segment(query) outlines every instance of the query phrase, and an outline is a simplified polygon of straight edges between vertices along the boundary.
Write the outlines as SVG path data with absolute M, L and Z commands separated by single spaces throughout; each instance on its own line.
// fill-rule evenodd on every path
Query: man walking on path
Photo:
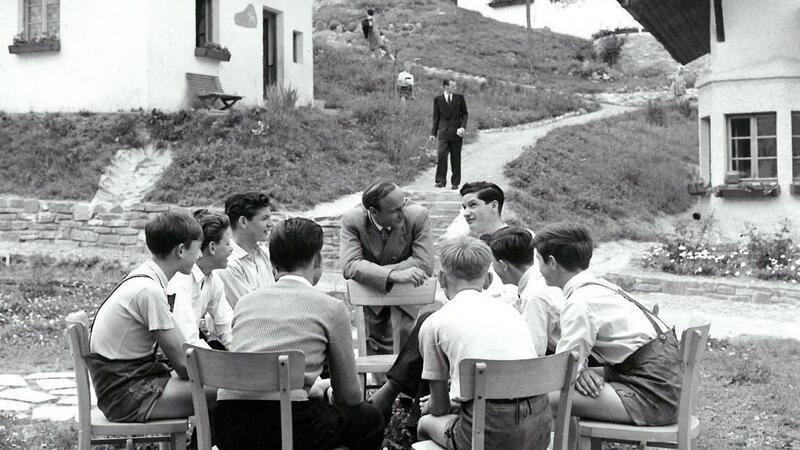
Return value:
M 433 105 L 433 120 L 430 141 L 434 142 L 438 137 L 437 164 L 435 187 L 445 187 L 447 176 L 447 159 L 449 155 L 452 168 L 451 189 L 459 189 L 461 174 L 461 152 L 463 137 L 467 126 L 468 114 L 466 103 L 463 96 L 454 92 L 457 83 L 453 80 L 445 79 L 443 83 L 444 93 L 434 98 Z

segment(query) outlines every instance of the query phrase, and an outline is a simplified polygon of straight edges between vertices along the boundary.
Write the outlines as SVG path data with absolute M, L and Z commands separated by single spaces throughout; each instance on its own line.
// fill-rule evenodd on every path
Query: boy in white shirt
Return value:
M 675 332 L 618 287 L 587 272 L 592 254 L 592 241 L 587 229 L 579 225 L 562 223 L 550 225 L 539 231 L 534 239 L 540 269 L 548 285 L 562 288 L 566 302 L 560 317 L 561 335 L 555 352 L 569 351 L 578 353 L 578 376 L 573 406 L 573 415 L 585 418 L 644 426 L 659 426 L 674 423 L 677 419 L 682 373 L 682 365 Z M 605 364 L 599 371 L 586 366 L 585 360 L 590 353 Z M 557 408 L 558 392 L 550 395 L 551 408 Z
M 192 269 L 190 274 L 177 273 L 169 282 L 168 291 L 176 294 L 173 313 L 177 323 L 188 343 L 205 348 L 226 349 L 230 344 L 233 312 L 227 300 L 224 285 L 215 269 L 226 269 L 227 260 L 232 250 L 230 241 L 232 236 L 227 217 L 221 214 L 210 212 L 204 208 L 193 213 L 203 229 L 203 238 L 201 246 L 202 255 Z M 213 321 L 214 338 L 209 337 L 198 326 L 207 313 Z
M 482 237 L 492 250 L 494 270 L 504 283 L 518 286 L 519 301 L 519 309 L 531 334 L 537 354 L 543 357 L 549 350 L 552 354 L 561 335 L 559 318 L 564 305 L 563 294 L 559 288 L 547 285 L 535 261 L 534 253 L 533 236 L 529 230 L 519 227 L 506 227 Z
M 399 73 L 396 82 L 396 87 L 398 95 L 400 96 L 401 100 L 414 99 L 414 77 L 411 73 L 411 61 L 404 61 L 404 70 Z
M 418 438 L 431 439 L 450 450 L 471 448 L 473 399 L 461 396 L 459 381 L 459 364 L 463 359 L 482 358 L 497 360 L 531 359 L 537 356 L 526 326 L 518 312 L 510 305 L 496 300 L 482 292 L 491 282 L 488 270 L 492 258 L 491 251 L 486 244 L 472 237 L 462 237 L 443 242 L 438 250 L 443 270 L 439 274 L 439 280 L 449 300 L 441 309 L 433 313 L 422 325 L 419 332 L 419 345 L 423 358 L 422 379 L 430 380 L 430 415 L 422 416 L 418 425 Z M 486 401 L 485 448 L 546 449 L 549 443 L 550 417 L 546 395 L 528 398 Z M 451 413 L 451 406 L 455 406 L 455 413 Z

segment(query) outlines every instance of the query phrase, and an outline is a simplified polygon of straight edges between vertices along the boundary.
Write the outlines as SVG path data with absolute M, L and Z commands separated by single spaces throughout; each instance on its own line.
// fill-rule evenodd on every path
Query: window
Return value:
M 792 172 L 793 178 L 800 178 L 800 112 L 792 112 L 791 119 L 792 126 L 791 130 L 792 140 Z
M 23 12 L 24 16 L 23 21 L 23 33 L 26 40 L 30 41 L 39 38 L 48 38 L 59 39 L 60 35 L 60 0 L 24 0 L 23 5 Z
M 777 177 L 777 156 L 776 117 L 774 113 L 746 116 L 733 116 L 728 118 L 729 152 L 729 170 L 738 172 L 741 179 L 765 179 Z
M 303 32 L 293 31 L 293 62 L 297 64 L 303 64 Z
M 196 47 L 202 47 L 204 44 L 214 42 L 212 32 L 213 28 L 212 15 L 212 0 L 195 0 L 196 6 Z

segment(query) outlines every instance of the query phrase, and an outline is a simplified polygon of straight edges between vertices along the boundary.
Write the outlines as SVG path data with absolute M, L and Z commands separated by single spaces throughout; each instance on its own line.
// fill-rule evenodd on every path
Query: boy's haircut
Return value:
M 149 221 L 145 227 L 145 239 L 147 247 L 152 254 L 158 257 L 163 258 L 169 255 L 172 250 L 179 245 L 184 244 L 187 248 L 192 241 L 201 240 L 203 236 L 203 230 L 199 223 L 193 218 L 187 214 L 175 211 L 168 211 L 158 215 Z
M 443 87 L 445 86 L 449 86 L 452 80 L 449 78 L 444 78 L 442 83 Z
M 533 237 L 527 229 L 519 227 L 504 227 L 492 233 L 482 235 L 481 239 L 486 242 L 497 260 L 503 260 L 516 266 L 531 265 L 534 259 L 534 254 Z
M 475 238 L 466 236 L 449 239 L 441 243 L 438 250 L 439 256 L 443 271 L 447 274 L 462 280 L 477 280 L 485 276 L 492 261 L 492 254 L 490 248 L 483 242 Z
M 194 218 L 198 221 L 202 228 L 203 232 L 203 240 L 201 246 L 201 250 L 204 251 L 211 242 L 219 243 L 230 224 L 227 216 L 219 213 L 212 212 L 207 209 L 198 209 L 193 214 Z
M 267 207 L 271 207 L 270 199 L 266 194 L 258 192 L 247 192 L 243 193 L 234 194 L 228 197 L 225 202 L 225 214 L 228 216 L 230 224 L 233 229 L 237 229 L 239 217 L 244 217 L 250 221 L 260 209 Z
M 282 271 L 292 271 L 309 263 L 316 255 L 320 253 L 323 245 L 323 231 L 320 225 L 312 220 L 301 218 L 289 218 L 276 225 L 271 232 L 269 243 L 270 260 L 275 268 Z
M 465 183 L 460 190 L 460 194 L 462 197 L 468 194 L 477 193 L 477 198 L 488 204 L 489 203 L 496 200 L 498 203 L 498 213 L 502 215 L 502 210 L 504 203 L 504 192 L 499 186 L 493 183 L 484 181 Z
M 366 14 L 370 16 L 374 15 L 374 10 L 373 8 L 369 8 L 365 11 L 368 13 Z
M 593 243 L 588 229 L 584 226 L 567 223 L 558 223 L 548 225 L 538 232 L 533 240 L 533 245 L 545 261 L 551 256 L 555 257 L 556 262 L 569 271 L 584 270 L 588 269 L 593 250 Z
M 362 194 L 362 204 L 365 209 L 374 208 L 380 212 L 379 201 L 398 188 L 395 184 L 384 181 L 379 181 L 368 186 Z

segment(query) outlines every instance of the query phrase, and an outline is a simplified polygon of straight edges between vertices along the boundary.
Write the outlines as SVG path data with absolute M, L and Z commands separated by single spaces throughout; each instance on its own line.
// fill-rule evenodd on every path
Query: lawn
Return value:
M 795 340 L 763 339 L 710 340 L 701 369 L 697 414 L 701 418 L 702 432 L 698 448 L 712 450 L 727 448 L 767 449 L 800 447 L 800 392 L 796 375 L 800 369 L 800 347 Z M 62 339 L 63 317 L 69 312 L 80 309 L 93 311 L 128 268 L 114 262 L 97 259 L 64 261 L 41 257 L 29 257 L 9 267 L 0 266 L 0 338 L 4 344 L 0 350 L 0 364 L 3 373 L 27 373 L 44 370 L 71 370 L 69 356 Z M 74 424 L 41 422 L 17 418 L 11 413 L 0 413 L 0 449 L 35 448 L 60 449 L 75 448 L 77 438 Z M 404 443 L 396 416 L 389 434 L 398 443 Z M 86 281 L 79 283 L 70 282 L 78 277 Z
M 695 113 L 683 107 L 659 106 L 587 124 L 556 129 L 526 149 L 520 157 L 507 165 L 505 174 L 511 179 L 512 190 L 508 194 L 510 207 L 518 214 L 519 220 L 535 229 L 547 223 L 565 221 L 582 223 L 588 226 L 597 242 L 623 238 L 634 239 L 654 239 L 657 233 L 654 223 L 658 217 L 684 212 L 693 202 L 686 190 L 686 184 L 691 181 L 697 158 L 698 139 Z M 667 126 L 651 123 L 659 120 Z

